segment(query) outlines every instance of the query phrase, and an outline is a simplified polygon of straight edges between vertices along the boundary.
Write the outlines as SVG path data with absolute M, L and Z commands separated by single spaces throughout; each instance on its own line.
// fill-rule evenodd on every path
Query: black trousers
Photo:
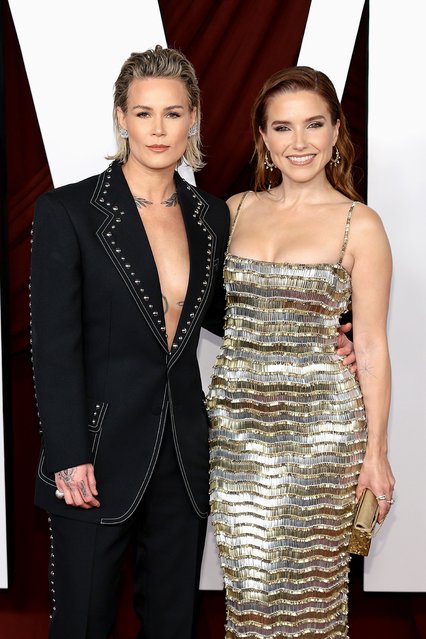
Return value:
M 117 525 L 97 525 L 56 516 L 50 516 L 52 548 L 49 577 L 53 608 L 48 639 L 107 639 L 115 624 L 119 590 L 121 564 L 130 541 L 135 543 L 135 609 L 142 623 L 137 639 L 190 639 L 194 638 L 200 570 L 206 530 L 206 520 L 199 518 L 191 506 L 178 465 L 169 421 L 167 422 L 159 457 L 152 477 L 138 509 L 127 522 Z

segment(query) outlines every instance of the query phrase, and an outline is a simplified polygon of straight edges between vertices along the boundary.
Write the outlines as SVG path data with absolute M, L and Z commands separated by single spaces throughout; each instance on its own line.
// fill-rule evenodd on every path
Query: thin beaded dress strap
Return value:
M 339 259 L 338 261 L 338 265 L 341 265 L 344 257 L 348 242 L 350 226 L 353 212 L 354 208 L 357 203 L 356 201 L 353 201 L 347 215 L 343 241 Z
M 227 255 L 228 254 L 230 245 L 239 216 L 243 203 L 247 196 L 251 191 L 247 191 L 243 193 L 243 194 L 238 205 L 236 213 L 231 230 L 228 240 L 226 251 Z

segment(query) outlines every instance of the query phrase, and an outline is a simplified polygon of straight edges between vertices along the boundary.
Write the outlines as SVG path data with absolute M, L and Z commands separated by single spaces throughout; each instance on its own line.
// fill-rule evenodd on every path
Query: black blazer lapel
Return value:
M 157 269 L 148 238 L 120 166 L 117 162 L 113 162 L 107 170 L 100 175 L 90 203 L 103 213 L 104 218 L 97 231 L 97 236 L 128 289 L 143 316 L 154 335 L 166 352 L 168 351 L 165 323 L 160 286 Z M 195 187 L 188 183 L 176 172 L 174 177 L 187 235 L 190 260 L 190 270 L 188 287 L 180 319 L 171 350 L 171 365 L 176 361 L 194 330 L 199 324 L 198 318 L 202 314 L 212 286 L 213 272 L 217 249 L 217 237 L 206 218 L 210 206 Z
M 94 192 L 91 199 L 91 204 L 104 214 L 104 218 L 97 231 L 97 236 L 133 298 L 137 306 L 153 334 L 164 350 L 168 352 L 165 324 L 160 285 L 156 266 L 145 230 L 118 161 L 113 162 L 107 170 L 100 175 Z
M 172 347 L 170 365 L 174 364 L 178 359 L 195 328 L 200 325 L 199 317 L 202 313 L 207 302 L 212 285 L 213 273 L 213 267 L 217 249 L 217 236 L 209 225 L 206 219 L 209 208 L 209 204 L 202 196 L 198 190 L 181 178 L 179 174 L 175 172 L 175 182 L 187 234 L 190 258 L 190 272 L 187 292 Z

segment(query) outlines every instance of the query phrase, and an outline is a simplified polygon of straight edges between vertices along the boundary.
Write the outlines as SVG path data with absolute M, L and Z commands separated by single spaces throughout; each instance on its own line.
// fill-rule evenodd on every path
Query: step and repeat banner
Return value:
M 0 366 L 0 588 L 8 588 L 8 582 L 7 547 L 6 524 L 6 498 L 5 475 L 4 437 L 3 428 L 3 387 L 2 366 Z M 2 337 L 0 332 L 0 362 L 3 361 Z
M 8 0 L 20 44 L 53 182 L 56 187 L 79 180 L 102 171 L 109 164 L 103 157 L 116 150 L 112 126 L 113 86 L 123 62 L 133 51 L 142 51 L 159 44 L 167 46 L 159 6 L 157 0 L 125 0 L 118 13 L 116 0 L 75 0 L 71 3 L 64 3 L 53 0 L 39 0 L 32 2 Z M 222 589 L 223 581 L 212 530 L 209 524 L 200 587 L 207 590 Z M 4 588 L 7 584 L 6 551 L 0 555 L 0 578 Z M 194 183 L 193 172 L 185 168 L 182 177 Z M 5 531 L 5 518 L 0 523 L 0 543 Z M 0 501 L 1 514 L 5 513 Z
M 364 586 L 367 591 L 426 591 L 426 506 L 425 485 L 426 417 L 425 397 L 426 389 L 426 347 L 423 335 L 426 324 L 426 223 L 424 151 L 426 143 L 424 88 L 424 63 L 426 59 L 426 40 L 423 33 L 426 20 L 426 6 L 423 0 L 371 0 L 370 5 L 368 161 L 368 203 L 380 213 L 388 233 L 393 253 L 394 269 L 389 321 L 389 336 L 393 375 L 392 402 L 390 425 L 390 457 L 396 479 L 395 504 L 387 521 L 374 541 L 372 554 L 365 563 Z
M 5 464 L 5 449 L 4 430 L 5 412 L 3 400 L 3 393 L 4 373 L 7 369 L 6 360 L 7 355 L 3 353 L 2 337 L 3 339 L 2 330 L 3 322 L 1 322 L 0 333 L 0 589 L 8 588 L 8 567 L 7 544 L 6 521 L 6 487 Z M 6 207 L 5 186 L 7 181 L 5 168 L 3 168 L 3 162 L 6 156 L 5 133 L 5 101 L 3 100 L 4 90 L 4 74 L 1 72 L 4 65 L 4 46 L 0 52 L 0 165 L 0 216 L 6 215 Z M 1 260 L 0 267 L 0 287 L 4 286 L 6 273 L 2 270 L 7 260 Z M 2 301 L 7 297 L 4 293 L 5 289 L 1 288 L 0 293 L 0 317 L 3 317 L 2 312 Z M 3 45 L 3 26 L 0 22 L 0 46 Z M 2 250 L 6 245 L 5 238 L 1 237 L 1 246 Z M 4 230 L 6 226 L 1 219 L 1 229 Z M 2 7 L 0 2 L 0 12 Z
M 424 397 L 426 386 L 425 358 L 426 349 L 422 334 L 426 321 L 426 262 L 424 258 L 426 231 L 426 206 L 424 202 L 424 171 L 423 152 L 426 141 L 426 130 L 423 126 L 424 106 L 422 75 L 426 53 L 426 46 L 422 31 L 426 18 L 426 7 L 423 0 L 371 0 L 369 4 L 368 155 L 368 204 L 379 213 L 384 223 L 392 247 L 394 270 L 389 319 L 389 343 L 393 373 L 392 406 L 389 425 L 390 461 L 397 481 L 394 495 L 395 503 L 364 564 L 364 590 L 369 591 L 426 592 L 426 504 L 423 469 L 426 446 L 426 411 Z M 313 66 L 326 72 L 334 82 L 338 94 L 342 96 L 355 34 L 364 2 L 341 3 L 337 0 L 313 0 L 298 63 Z
M 425 301 L 426 262 L 423 257 L 426 229 L 426 214 L 421 185 L 424 181 L 421 153 L 425 147 L 426 130 L 423 124 L 421 82 L 426 46 L 420 30 L 425 23 L 426 13 L 423 0 L 407 0 L 403 5 L 395 0 L 372 0 L 370 6 L 369 139 L 369 204 L 382 215 L 393 248 L 395 271 L 390 318 L 390 344 L 394 374 L 393 404 L 390 427 L 391 460 L 397 479 L 396 502 L 365 565 L 365 586 L 367 590 L 426 591 L 426 554 L 423 547 L 426 534 L 426 500 L 423 493 L 422 457 L 426 448 L 425 410 L 422 398 L 426 384 L 423 362 L 425 351 L 422 330 L 426 322 Z M 140 51 L 166 42 L 157 0 L 126 0 L 118 13 L 115 0 L 76 0 L 72 3 L 43 0 L 33 2 L 9 1 L 28 76 L 54 184 L 59 186 L 102 171 L 107 163 L 103 158 L 115 149 L 111 121 L 113 85 L 122 63 L 132 51 Z M 329 75 L 342 96 L 364 2 L 359 0 L 313 0 L 298 63 L 320 68 Z M 223 581 L 212 531 L 209 526 L 200 587 L 206 589 L 222 589 Z M 7 585 L 3 452 L 0 447 L 0 588 Z M 203 332 L 199 350 L 203 384 L 207 388 L 220 341 Z M 185 174 L 186 179 L 194 180 L 193 174 Z

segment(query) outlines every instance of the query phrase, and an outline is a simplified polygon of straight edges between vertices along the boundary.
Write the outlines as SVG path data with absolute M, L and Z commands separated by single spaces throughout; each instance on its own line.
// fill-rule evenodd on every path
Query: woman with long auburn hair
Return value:
M 232 226 L 224 267 L 227 301 L 224 343 L 216 362 L 207 402 L 211 425 L 211 502 L 213 521 L 223 566 L 227 596 L 227 638 L 302 637 L 329 639 L 347 637 L 348 545 L 356 500 L 367 486 L 377 496 L 382 521 L 391 506 L 394 480 L 388 461 L 386 436 L 390 393 L 390 369 L 386 333 L 386 323 L 391 274 L 391 252 L 379 214 L 360 202 L 352 181 L 353 147 L 335 89 L 327 76 L 308 67 L 291 67 L 274 74 L 263 86 L 254 104 L 252 118 L 257 159 L 255 190 L 229 198 Z M 340 318 L 352 304 L 354 339 L 359 381 L 336 352 Z

